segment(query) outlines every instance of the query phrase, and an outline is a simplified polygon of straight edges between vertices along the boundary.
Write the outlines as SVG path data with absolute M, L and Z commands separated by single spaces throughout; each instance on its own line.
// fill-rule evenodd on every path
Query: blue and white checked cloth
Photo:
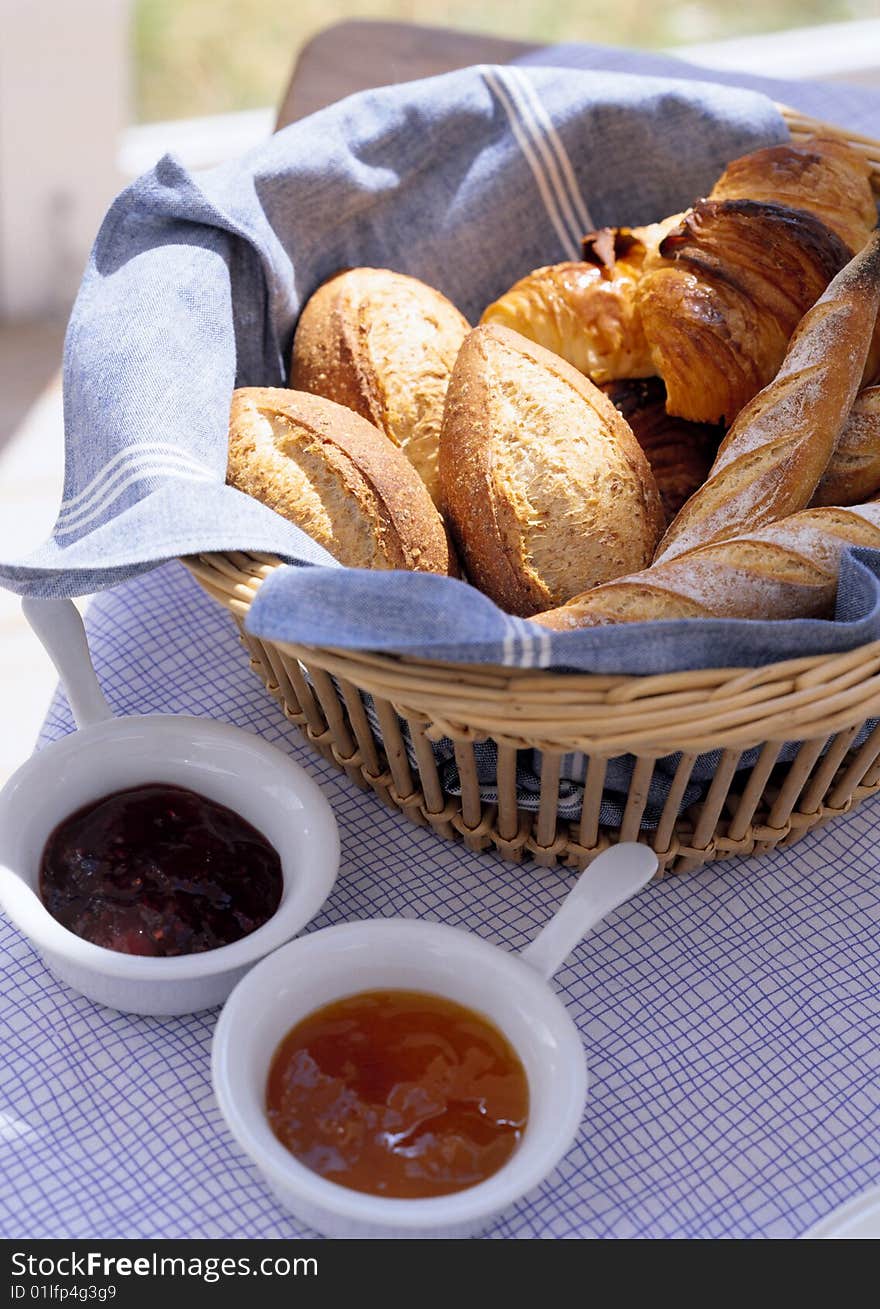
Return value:
M 504 613 L 470 587 L 452 579 L 404 573 L 376 574 L 339 568 L 314 542 L 261 504 L 224 485 L 229 397 L 234 385 L 283 385 L 293 327 L 303 302 L 323 279 L 347 264 L 390 265 L 439 287 L 471 318 L 532 266 L 578 256 L 580 234 L 594 225 L 646 222 L 679 210 L 710 188 L 728 159 L 787 136 L 781 117 L 766 95 L 735 87 L 628 75 L 619 68 L 695 74 L 673 62 L 581 47 L 557 55 L 582 67 L 479 67 L 408 85 L 362 93 L 290 127 L 237 163 L 192 176 L 170 157 L 117 198 L 98 235 L 67 335 L 64 377 L 67 460 L 63 503 L 50 541 L 27 560 L 0 567 L 0 582 L 23 592 L 72 594 L 114 584 L 161 560 L 192 552 L 232 548 L 273 550 L 300 565 L 275 571 L 247 620 L 254 633 L 314 644 L 401 651 L 446 659 L 634 673 L 703 666 L 758 664 L 803 653 L 840 650 L 880 636 L 880 551 L 846 562 L 837 622 L 678 621 L 595 631 L 552 633 Z M 784 97 L 833 116 L 833 95 L 848 122 L 876 107 L 880 97 L 795 89 Z
M 614 914 L 573 956 L 557 985 L 584 1037 L 592 1083 L 584 1125 L 573 1150 L 536 1198 L 493 1227 L 491 1237 L 792 1237 L 880 1178 L 878 918 L 877 800 L 786 852 L 663 881 Z M 209 1085 L 209 1051 L 215 1012 L 171 1020 L 123 1016 L 94 1005 L 58 984 L 13 927 L 0 920 L 0 1236 L 11 1238 L 293 1237 L 299 1234 L 225 1131 Z M 116 712 L 181 711 L 224 718 L 292 751 L 321 782 L 340 822 L 343 866 L 335 891 L 313 926 L 387 914 L 417 916 L 455 924 L 519 950 L 547 919 L 566 891 L 567 879 L 554 870 L 507 866 L 409 825 L 306 748 L 251 673 L 227 615 L 204 595 L 179 565 L 170 564 L 97 598 L 86 625 L 103 686 Z M 55 700 L 42 739 L 49 742 L 72 729 L 66 703 Z

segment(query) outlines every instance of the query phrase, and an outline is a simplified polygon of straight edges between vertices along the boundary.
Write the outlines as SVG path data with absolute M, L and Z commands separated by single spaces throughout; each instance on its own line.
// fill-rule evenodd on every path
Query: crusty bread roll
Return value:
M 724 433 L 720 426 L 694 423 L 668 415 L 665 405 L 665 387 L 659 378 L 623 380 L 607 383 L 601 388 L 626 420 L 647 458 L 655 478 L 667 521 L 671 522 L 684 503 L 706 480 Z
M 465 339 L 450 381 L 440 443 L 440 472 L 447 513 L 470 580 L 511 614 L 529 615 L 561 603 L 587 587 L 643 565 L 649 559 L 663 522 L 658 492 L 647 461 L 630 430 L 609 400 L 565 361 L 506 328 L 487 323 Z
M 868 162 L 842 139 L 834 137 L 814 137 L 800 144 L 790 142 L 755 151 L 734 161 L 727 167 L 710 194 L 709 200 L 748 200 L 781 204 L 811 213 L 839 236 L 853 255 L 864 246 L 877 222 L 876 207 L 871 187 L 871 170 Z
M 259 500 L 300 527 L 345 566 L 379 569 L 404 569 L 439 573 L 456 572 L 442 521 L 416 471 L 389 439 L 357 414 L 320 396 L 277 388 L 245 388 L 234 391 L 231 406 L 227 482 Z
M 858 394 L 841 433 L 833 454 L 813 497 L 812 504 L 816 506 L 857 504 L 876 494 L 880 489 L 880 386 L 872 386 L 864 389 Z
M 880 301 L 880 234 L 876 233 L 858 256 L 854 257 L 802 319 L 776 378 L 744 409 L 722 443 L 708 479 L 680 511 L 660 543 L 656 559 L 667 559 L 710 541 L 731 538 L 798 511 L 808 505 L 828 463 L 859 387 Z
M 663 223 L 636 229 L 603 229 L 584 238 L 584 262 L 567 262 L 540 268 L 522 279 L 483 312 L 481 323 L 495 323 L 509 328 L 561 356 L 597 384 L 611 379 L 648 377 L 655 371 L 636 305 L 636 287 L 647 258 L 654 252 L 663 236 L 678 220 L 678 216 Z
M 439 434 L 447 383 L 459 349 L 470 325 L 446 297 L 414 278 L 385 269 L 357 268 L 340 273 L 318 288 L 306 304 L 295 333 L 290 377 L 292 388 L 318 394 L 349 407 L 376 426 L 403 450 L 426 484 L 433 499 L 439 504 L 437 462 Z
M 779 205 L 748 200 L 699 201 L 659 246 L 660 261 L 645 272 L 637 287 L 637 306 L 653 360 L 652 372 L 660 375 L 666 384 L 668 412 L 692 421 L 732 423 L 742 408 L 774 377 L 796 325 L 850 256 L 842 240 L 811 214 Z
M 561 631 L 586 627 L 660 619 L 707 617 L 769 619 L 833 616 L 841 555 L 848 545 L 880 547 L 880 503 L 869 503 L 850 508 L 831 507 L 805 510 L 752 533 L 705 546 L 608 583 L 573 599 L 566 605 L 536 616 L 534 622 Z

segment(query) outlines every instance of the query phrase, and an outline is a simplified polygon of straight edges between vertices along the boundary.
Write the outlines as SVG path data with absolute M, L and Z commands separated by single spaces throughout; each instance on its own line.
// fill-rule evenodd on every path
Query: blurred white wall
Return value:
M 0 0 L 0 318 L 39 317 L 69 307 L 100 220 L 122 181 L 117 166 L 119 139 L 129 120 L 129 0 Z

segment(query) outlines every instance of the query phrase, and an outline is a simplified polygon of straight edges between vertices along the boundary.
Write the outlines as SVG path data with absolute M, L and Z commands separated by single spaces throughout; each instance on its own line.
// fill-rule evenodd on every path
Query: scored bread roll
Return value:
M 832 616 L 836 596 L 841 555 L 848 545 L 880 547 L 880 503 L 869 503 L 850 508 L 833 507 L 809 509 L 745 535 L 701 547 L 599 587 L 550 612 L 535 616 L 533 620 L 545 627 L 561 631 L 596 626 L 652 620 L 703 617 L 782 619 Z
M 828 463 L 860 384 L 880 300 L 880 234 L 875 233 L 870 242 L 837 276 L 799 324 L 776 378 L 742 411 L 722 443 L 706 483 L 686 503 L 662 539 L 655 558 L 667 559 L 710 541 L 732 537 L 795 512 L 809 504 Z
M 471 581 L 510 613 L 526 616 L 560 603 L 590 586 L 647 563 L 662 526 L 662 509 L 650 467 L 629 428 L 607 397 L 562 359 L 504 327 L 489 323 L 473 331 L 462 346 L 449 387 L 440 444 L 440 471 L 444 498 L 453 533 Z
M 880 491 L 880 386 L 872 386 L 864 389 L 858 394 L 844 426 L 830 461 L 813 497 L 813 506 L 857 504 Z
M 387 269 L 355 268 L 338 274 L 318 288 L 306 304 L 295 332 L 290 379 L 292 388 L 318 394 L 349 407 L 383 431 L 406 455 L 423 479 L 434 501 L 439 504 L 437 461 L 439 435 L 448 378 L 470 324 L 444 295 L 416 279 Z
M 402 569 L 439 573 L 457 572 L 442 521 L 417 472 L 388 438 L 351 410 L 319 396 L 278 388 L 245 388 L 234 391 L 231 402 L 227 483 L 263 502 L 307 533 L 340 562 L 353 568 Z

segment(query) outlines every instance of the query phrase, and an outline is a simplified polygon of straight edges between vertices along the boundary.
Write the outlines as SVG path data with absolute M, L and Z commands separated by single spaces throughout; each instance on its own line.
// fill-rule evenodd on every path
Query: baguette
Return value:
M 438 443 L 447 383 L 459 349 L 470 328 L 468 322 L 445 296 L 418 280 L 386 269 L 356 268 L 338 274 L 318 288 L 306 304 L 296 330 L 291 363 L 291 387 L 329 398 L 350 408 L 385 433 L 406 455 L 422 478 L 435 502 L 439 505 Z
M 876 232 L 867 245 L 835 278 L 798 326 L 776 378 L 745 407 L 722 443 L 706 483 L 685 504 L 659 544 L 656 560 L 665 560 L 709 542 L 737 536 L 802 509 L 808 505 L 822 477 L 860 385 L 880 301 L 880 235 Z
M 258 499 L 301 528 L 344 565 L 363 568 L 402 569 L 438 573 L 457 572 L 442 521 L 416 471 L 389 439 L 357 414 L 322 397 L 278 388 L 244 388 L 233 392 L 230 417 L 227 483 Z
M 564 360 L 506 328 L 489 323 L 474 330 L 463 344 L 450 381 L 440 443 L 440 471 L 444 500 L 456 542 L 471 581 L 510 613 L 527 616 L 561 603 L 590 586 L 647 564 L 663 525 L 662 511 L 653 474 L 632 432 L 607 397 Z
M 841 555 L 848 545 L 880 548 L 880 503 L 873 502 L 849 508 L 834 507 L 809 509 L 745 535 L 707 545 L 599 587 L 533 619 L 542 626 L 558 631 L 647 620 L 704 617 L 764 619 L 822 618 L 833 616 Z
M 857 396 L 827 468 L 818 486 L 812 502 L 813 506 L 840 505 L 852 505 L 863 501 L 880 491 L 880 385 L 864 388 Z

